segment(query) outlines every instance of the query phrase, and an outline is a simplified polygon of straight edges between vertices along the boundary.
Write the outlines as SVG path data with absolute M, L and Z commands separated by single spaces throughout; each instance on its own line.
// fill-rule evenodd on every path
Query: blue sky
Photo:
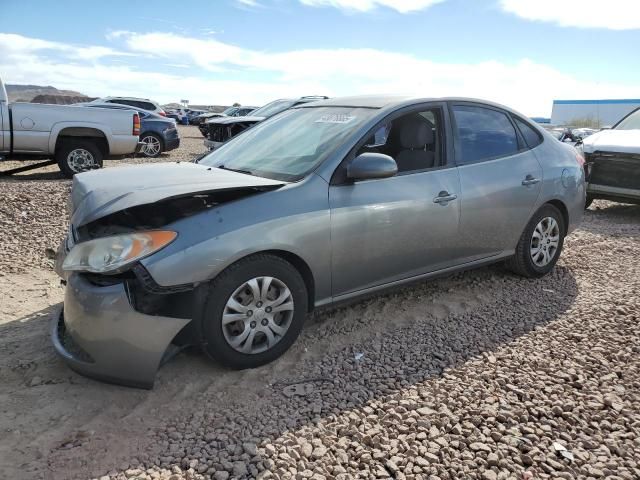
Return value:
M 227 103 L 262 104 L 276 97 L 311 94 L 341 95 L 375 93 L 393 93 L 433 96 L 452 95 L 481 97 L 508 104 L 530 115 L 549 115 L 553 98 L 640 98 L 640 55 L 640 2 L 636 0 L 299 0 L 232 0 L 135 2 L 114 0 L 108 2 L 68 1 L 61 2 L 0 0 L 3 20 L 0 37 L 0 74 L 7 83 L 51 84 L 59 88 L 74 89 L 90 95 L 139 95 L 166 102 L 187 98 L 193 103 Z

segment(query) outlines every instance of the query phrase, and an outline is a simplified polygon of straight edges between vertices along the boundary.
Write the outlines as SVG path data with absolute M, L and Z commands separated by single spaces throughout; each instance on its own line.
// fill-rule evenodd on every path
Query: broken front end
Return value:
M 198 304 L 198 284 L 159 285 L 141 262 L 159 251 L 173 249 L 176 255 L 184 255 L 188 245 L 189 232 L 181 232 L 176 224 L 185 219 L 232 201 L 277 187 L 283 183 L 192 164 L 161 164 L 163 165 L 111 169 L 79 175 L 74 178 L 70 206 L 72 213 L 69 231 L 58 252 L 56 270 L 66 284 L 64 306 L 50 326 L 53 346 L 70 367 L 79 373 L 105 381 L 144 388 L 153 387 L 157 369 L 182 348 L 198 343 L 192 320 Z M 135 180 L 132 176 L 143 180 L 143 187 L 133 187 Z
M 630 153 L 597 151 L 590 154 L 585 154 L 585 158 L 587 170 L 587 194 L 593 197 L 627 203 L 635 203 L 640 204 L 640 153 Z

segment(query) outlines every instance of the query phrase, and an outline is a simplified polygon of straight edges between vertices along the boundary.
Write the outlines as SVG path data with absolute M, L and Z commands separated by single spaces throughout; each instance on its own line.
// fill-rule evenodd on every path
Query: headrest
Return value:
M 400 142 L 403 149 L 423 148 L 425 145 L 433 143 L 433 132 L 430 126 L 425 121 L 418 118 L 413 118 L 401 124 L 400 137 Z

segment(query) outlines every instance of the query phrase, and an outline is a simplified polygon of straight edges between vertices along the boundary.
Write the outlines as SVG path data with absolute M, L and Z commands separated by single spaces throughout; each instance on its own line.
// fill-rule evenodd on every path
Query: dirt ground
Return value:
M 61 304 L 64 292 L 51 268 L 51 255 L 66 230 L 65 204 L 70 184 L 52 167 L 0 180 L 0 478 L 23 479 L 151 478 L 166 479 L 292 478 L 505 479 L 539 478 L 638 479 L 640 470 L 640 207 L 598 201 L 587 211 L 582 226 L 568 238 L 558 267 L 544 279 L 528 280 L 514 276 L 498 265 L 414 285 L 346 307 L 312 314 L 295 346 L 279 360 L 259 369 L 237 372 L 224 370 L 196 351 L 186 351 L 161 368 L 152 392 L 98 383 L 71 372 L 55 354 L 48 338 L 48 323 Z M 202 139 L 196 127 L 181 127 L 182 147 L 157 161 L 188 160 L 202 152 Z M 108 168 L 138 160 L 107 161 Z M 287 395 L 292 385 L 301 389 L 301 395 Z

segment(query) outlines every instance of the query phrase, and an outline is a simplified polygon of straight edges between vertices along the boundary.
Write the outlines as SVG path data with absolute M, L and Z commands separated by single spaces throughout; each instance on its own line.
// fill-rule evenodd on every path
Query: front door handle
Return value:
M 449 193 L 445 191 L 441 191 L 438 196 L 433 199 L 433 202 L 439 204 L 445 205 L 449 202 L 453 200 L 457 199 L 457 195 L 453 194 L 449 194 Z
M 522 185 L 525 186 L 533 185 L 539 183 L 540 181 L 540 179 L 536 178 L 531 175 L 527 175 L 525 179 L 522 181 Z

